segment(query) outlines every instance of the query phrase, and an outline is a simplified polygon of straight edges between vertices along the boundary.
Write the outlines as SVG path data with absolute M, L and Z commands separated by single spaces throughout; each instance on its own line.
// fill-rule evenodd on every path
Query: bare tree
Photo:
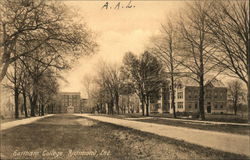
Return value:
M 25 90 L 28 95 L 30 101 L 31 111 L 31 116 L 35 116 L 35 112 L 37 104 L 37 101 L 39 97 L 38 91 L 39 93 L 39 85 L 42 83 L 44 74 L 49 71 L 55 71 L 63 65 L 64 65 L 64 61 L 59 57 L 56 56 L 56 57 L 48 55 L 44 52 L 43 52 L 39 49 L 40 50 L 36 50 L 32 55 L 20 58 L 19 58 L 23 65 L 25 69 L 25 71 L 28 75 L 29 81 L 29 90 Z
M 244 101 L 245 97 L 244 89 L 243 88 L 243 84 L 238 80 L 233 80 L 228 83 L 228 87 L 229 91 L 228 89 L 230 96 L 231 101 L 232 99 L 233 110 L 234 108 L 234 114 L 237 115 L 237 111 L 239 107 L 239 103 L 243 101 Z
M 55 96 L 58 94 L 59 86 L 59 85 L 56 78 L 57 78 L 52 70 L 48 69 L 43 75 L 39 81 L 38 88 L 38 94 L 39 110 L 39 114 L 42 116 L 44 116 L 45 112 L 45 110 L 49 104 L 51 104 L 54 100 Z
M 181 50 L 180 54 L 181 63 L 186 69 L 192 73 L 190 76 L 193 79 L 199 84 L 199 110 L 201 119 L 205 119 L 204 103 L 204 99 L 205 79 L 209 73 L 213 72 L 213 78 L 208 78 L 212 80 L 211 81 L 223 71 L 223 69 L 219 68 L 220 62 L 214 62 L 213 58 L 218 52 L 217 47 L 213 46 L 214 42 L 209 33 L 209 28 L 207 22 L 208 17 L 206 13 L 210 11 L 212 5 L 212 1 L 196 1 L 189 4 L 188 5 L 184 15 L 179 23 L 180 25 L 179 30 L 180 28 L 181 38 L 179 43 L 181 44 L 180 50 Z
M 91 76 L 92 75 L 87 74 L 85 75 L 84 76 L 81 82 L 83 85 L 84 89 L 87 94 L 88 99 L 89 98 L 91 93 L 90 94 L 91 90 L 91 86 L 93 82 L 92 83 L 93 79 Z
M 8 80 L 11 82 L 11 85 L 4 85 L 4 86 L 9 88 L 13 90 L 14 95 L 15 109 L 15 118 L 18 119 L 19 117 L 19 96 L 21 92 L 22 88 L 21 89 L 21 84 L 23 80 L 23 76 L 25 71 L 20 66 L 17 61 L 11 66 L 11 71 L 8 72 L 7 75 Z
M 105 97 L 108 97 L 109 101 L 108 105 L 109 107 L 108 113 L 111 114 L 109 113 L 113 114 L 114 112 L 113 108 L 115 105 L 116 109 L 116 113 L 118 114 L 120 113 L 119 100 L 121 80 L 119 75 L 120 73 L 119 67 L 116 65 L 111 65 L 104 62 L 101 62 L 101 68 L 99 68 L 97 81 L 100 87 L 100 88 L 104 88 L 100 91 L 105 94 L 106 93 Z
M 21 63 L 19 63 L 20 67 L 20 69 L 21 67 L 23 71 L 22 75 L 23 74 L 20 85 L 21 89 L 21 91 L 23 99 L 23 109 L 25 113 L 25 117 L 28 117 L 27 104 L 27 99 L 28 91 L 30 90 L 31 84 L 31 80 L 29 76 L 29 74 L 26 70 L 25 66 Z
M 84 24 L 80 24 L 79 20 L 74 22 L 74 18 L 70 17 L 69 11 L 63 3 L 57 1 L 35 0 L 4 0 L 0 2 L 1 17 L 0 20 L 0 32 L 1 37 L 0 46 L 1 50 L 0 65 L 1 66 L 0 73 L 0 83 L 5 75 L 10 64 L 17 60 L 18 58 L 32 55 L 38 49 L 46 49 L 45 53 L 58 57 L 64 57 L 72 55 L 78 56 L 89 51 L 93 51 L 93 47 L 97 45 L 93 42 L 89 31 Z M 46 51 L 50 50 L 50 52 Z
M 176 118 L 175 105 L 175 90 L 173 89 L 174 83 L 178 74 L 180 63 L 174 59 L 178 58 L 176 56 L 177 48 L 178 48 L 177 44 L 179 43 L 178 40 L 177 32 L 174 25 L 171 21 L 170 19 L 169 19 L 166 25 L 161 25 L 161 35 L 152 39 L 152 42 L 153 46 L 151 49 L 153 54 L 159 59 L 160 59 L 164 66 L 165 66 L 168 73 L 166 76 L 166 79 L 168 74 L 170 78 L 172 88 L 171 91 L 171 105 L 173 109 L 173 114 L 174 118 Z
M 249 18 L 249 0 L 235 1 L 226 0 L 224 1 L 220 0 L 213 4 L 210 11 L 206 12 L 208 19 L 208 25 L 211 32 L 215 40 L 216 47 L 220 49 L 221 53 L 220 56 L 214 56 L 214 59 L 222 62 L 222 66 L 226 68 L 228 72 L 225 72 L 231 77 L 235 77 L 240 79 L 245 82 L 248 86 L 248 109 L 250 104 L 250 85 L 249 81 L 250 77 L 250 67 L 249 62 L 250 64 L 249 47 L 249 29 L 250 25 Z

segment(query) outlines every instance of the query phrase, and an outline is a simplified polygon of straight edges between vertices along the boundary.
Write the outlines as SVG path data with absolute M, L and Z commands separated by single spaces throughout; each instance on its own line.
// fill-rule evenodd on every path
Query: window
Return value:
M 186 89 L 185 93 L 186 93 L 187 96 L 190 100 L 192 97 L 192 90 L 190 89 Z
M 217 107 L 217 103 L 215 106 L 215 109 L 217 109 L 218 105 Z
M 192 107 L 190 104 L 189 106 L 190 110 Z
M 223 107 L 223 105 L 221 105 L 221 110 Z
M 217 98 L 218 94 L 216 90 L 214 93 L 214 98 Z
M 198 107 L 198 104 L 196 102 L 195 104 L 195 109 L 199 108 Z
M 177 96 L 178 99 L 182 99 L 183 97 L 183 92 L 179 92 L 178 91 Z
M 221 99 L 223 99 L 224 95 L 223 97 L 224 92 L 222 90 L 221 93 Z
M 211 98 L 211 91 L 209 90 L 207 90 L 205 94 L 206 96 L 206 98 Z
M 196 90 L 194 90 L 193 95 L 194 93 L 194 98 L 197 98 L 198 96 L 198 91 Z
M 177 105 L 178 108 L 183 108 L 183 102 L 178 102 Z
M 182 88 L 182 85 L 180 83 L 177 88 L 180 89 Z
M 192 94 L 191 89 L 188 93 L 188 97 L 191 98 L 192 98 Z

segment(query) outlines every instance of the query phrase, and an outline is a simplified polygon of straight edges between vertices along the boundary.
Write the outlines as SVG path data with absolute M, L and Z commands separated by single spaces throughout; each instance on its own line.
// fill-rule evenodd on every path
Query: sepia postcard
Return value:
M 0 160 L 145 160 L 237 160 L 245 160 L 250 159 L 250 112 L 249 108 L 250 102 L 250 43 L 249 0 L 0 0 Z

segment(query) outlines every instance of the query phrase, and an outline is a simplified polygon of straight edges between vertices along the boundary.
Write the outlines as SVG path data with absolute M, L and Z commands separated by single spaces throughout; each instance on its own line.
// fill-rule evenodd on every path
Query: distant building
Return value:
M 150 105 L 150 112 L 153 113 L 168 113 L 169 111 L 169 94 L 170 94 L 169 90 L 169 86 L 168 83 L 165 87 L 161 87 L 160 91 L 160 95 L 159 99 L 155 102 L 151 102 Z
M 195 81 L 190 78 L 182 78 L 176 82 L 174 87 L 170 86 L 170 92 L 173 88 L 175 92 L 175 104 L 176 112 L 198 112 L 199 110 L 199 84 Z M 205 83 L 204 107 L 206 113 L 225 113 L 227 110 L 227 89 L 224 84 L 220 81 L 216 79 L 214 79 L 214 80 L 206 82 Z M 171 96 L 169 96 L 170 113 L 173 113 L 173 106 L 171 106 Z
M 79 113 L 81 112 L 80 105 L 80 92 L 60 92 L 59 95 L 59 104 L 55 106 L 54 110 L 53 108 L 53 113 Z

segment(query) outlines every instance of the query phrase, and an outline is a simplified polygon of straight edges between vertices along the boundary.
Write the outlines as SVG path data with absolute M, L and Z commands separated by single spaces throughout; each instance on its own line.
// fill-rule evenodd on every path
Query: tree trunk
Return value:
M 23 92 L 23 106 L 25 114 L 26 119 L 28 117 L 27 108 L 26 99 L 26 95 L 24 91 Z
M 18 99 L 19 95 L 19 89 L 17 85 L 18 81 L 17 83 L 17 70 L 16 61 L 14 64 L 14 95 L 15 109 L 15 118 L 18 119 L 19 117 L 19 105 L 18 107 L 19 103 Z
M 45 107 L 44 109 L 44 104 L 42 104 L 41 107 L 41 116 L 44 116 L 44 111 Z
M 19 117 L 19 103 L 18 96 L 19 98 L 18 88 L 16 88 L 14 89 L 14 93 L 15 107 L 15 118 L 18 119 Z
M 115 103 L 118 116 L 119 114 L 119 95 L 117 91 L 115 94 Z
M 246 36 L 246 40 L 247 40 L 245 44 L 246 45 L 247 61 L 247 78 L 248 76 L 247 86 L 248 90 L 247 88 L 247 102 L 248 104 L 247 103 L 248 117 L 248 123 L 250 119 L 250 108 L 249 110 L 250 106 L 250 53 L 249 53 L 250 51 L 249 44 L 250 46 L 249 41 L 250 37 L 248 36 L 250 36 L 249 32 L 250 22 L 248 18 L 248 25 L 246 25 L 246 32 L 247 30 L 246 34 L 247 32 Z
M 146 96 L 146 116 L 149 116 L 149 102 L 150 104 L 149 100 L 149 96 Z
M 170 57 L 170 66 L 171 72 L 170 70 L 171 74 L 171 83 L 172 87 L 171 94 L 172 98 L 171 96 L 171 105 L 173 108 L 173 117 L 176 118 L 175 102 L 175 98 L 174 94 L 175 96 L 174 83 L 174 65 L 173 67 L 174 63 L 173 59 L 172 44 L 172 40 L 170 43 L 170 53 L 169 51 Z
M 173 117 L 176 118 L 175 102 L 175 95 L 174 84 L 174 80 L 173 73 L 171 73 L 171 87 L 172 85 L 171 94 L 171 105 L 173 109 Z
M 199 100 L 199 104 L 200 116 L 202 120 L 205 120 L 204 104 L 204 79 L 203 74 L 201 74 L 200 79 L 200 87 Z
M 12 50 L 12 48 L 8 48 L 8 46 L 4 44 L 3 47 L 3 51 L 1 48 L 1 52 L 2 52 L 4 53 L 1 53 L 0 70 L 0 83 L 1 83 L 5 76 L 7 72 L 8 68 L 10 64 L 10 52 L 6 51 L 9 50 L 7 49 Z M 8 37 L 7 34 L 6 28 L 6 24 L 4 22 L 2 25 L 2 28 L 3 26 L 1 38 L 3 38 L 3 42 L 5 42 Z
M 127 97 L 127 101 L 128 99 L 127 104 L 128 113 L 130 113 L 130 97 L 128 93 Z
M 144 114 L 145 112 L 145 106 L 144 101 L 145 103 L 145 98 L 143 94 L 141 100 L 142 116 L 146 115 Z
M 250 55 L 249 51 L 250 53 L 249 48 L 249 38 L 248 36 L 247 38 L 248 42 L 247 43 L 247 53 L 246 51 L 247 55 L 247 61 L 248 69 L 247 67 L 248 79 L 248 84 L 247 82 L 248 90 L 247 94 L 248 104 L 248 108 L 247 106 L 248 112 L 248 123 L 250 119 L 250 108 L 249 110 L 250 106 Z M 247 35 L 249 36 L 249 34 Z
M 41 105 L 39 103 L 38 108 L 38 115 L 41 116 Z
M 36 107 L 37 97 L 35 94 L 34 96 L 30 97 L 32 96 L 29 96 L 30 101 L 31 113 L 31 117 L 35 117 L 35 111 Z
M 205 120 L 204 103 L 204 68 L 203 55 L 203 51 L 204 43 L 203 45 L 204 35 L 205 37 L 203 30 L 200 33 L 200 39 L 199 52 L 200 55 L 199 56 L 200 65 L 199 68 L 200 69 L 199 76 L 199 83 L 200 83 L 199 85 L 200 89 L 199 98 L 199 102 L 200 118 L 203 120 Z
M 234 111 L 235 117 L 237 114 L 237 100 L 234 100 L 234 105 L 233 103 Z
M 247 107 L 248 111 L 248 121 L 249 119 L 248 123 L 250 120 L 250 81 L 249 83 L 250 77 L 250 73 L 248 73 L 248 80 L 249 78 L 248 83 L 248 94 L 247 92 L 248 96 L 247 94 L 248 102 L 247 106 L 249 107 Z M 250 66 L 249 64 L 248 66 L 248 70 L 250 70 L 249 66 Z
M 110 114 L 110 111 L 109 104 L 106 103 L 105 106 L 107 106 L 107 114 Z

